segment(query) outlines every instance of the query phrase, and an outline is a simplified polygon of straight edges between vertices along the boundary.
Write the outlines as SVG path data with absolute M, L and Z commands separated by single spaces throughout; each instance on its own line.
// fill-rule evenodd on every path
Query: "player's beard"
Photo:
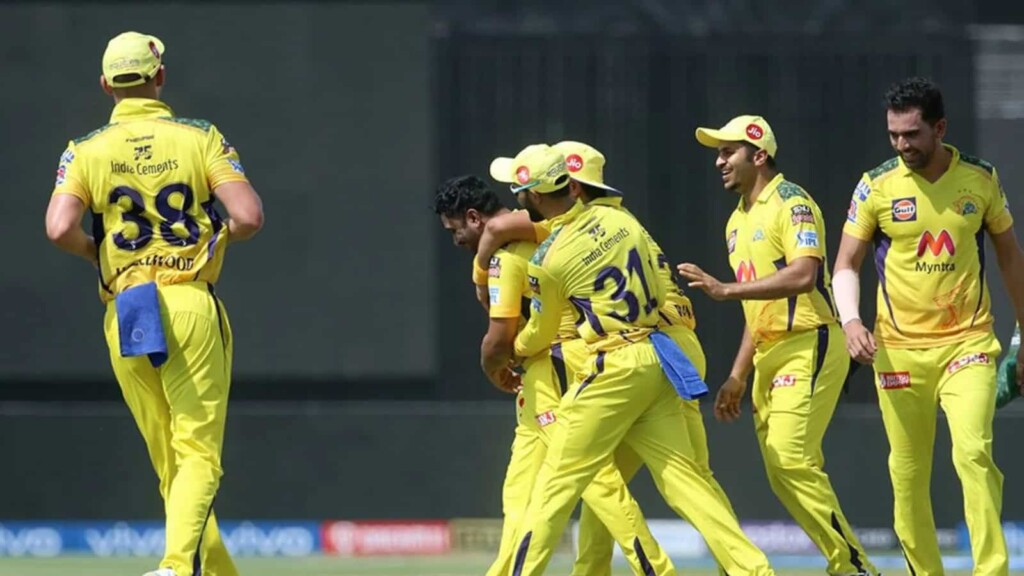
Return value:
M 532 222 L 541 222 L 545 220 L 545 218 L 535 207 L 528 192 L 523 203 L 522 202 L 523 207 L 527 212 Z
M 928 166 L 934 154 L 934 149 L 930 153 L 917 149 L 912 149 L 912 153 L 909 157 L 905 154 L 901 152 L 900 155 L 904 163 L 908 168 L 915 169 L 920 169 Z

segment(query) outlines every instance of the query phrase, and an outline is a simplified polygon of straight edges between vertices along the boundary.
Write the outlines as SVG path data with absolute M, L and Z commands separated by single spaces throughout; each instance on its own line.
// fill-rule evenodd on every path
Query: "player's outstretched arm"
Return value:
M 534 242 L 538 241 L 537 232 L 525 209 L 500 215 L 489 219 L 486 223 L 478 246 L 475 263 L 481 269 L 486 270 L 492 257 L 497 250 L 506 244 L 515 240 Z
M 1014 308 L 1016 318 L 1019 326 L 1024 324 L 1024 256 L 1012 226 L 1002 233 L 990 235 L 996 254 L 1003 281 Z M 1018 349 L 1017 362 L 1017 385 L 1024 391 L 1024 347 Z
M 61 249 L 84 259 L 95 265 L 97 261 L 97 251 L 94 238 L 86 234 L 82 228 L 81 223 L 86 207 L 80 198 L 71 194 L 58 193 L 52 196 L 46 213 L 45 222 L 47 236 L 51 242 Z
M 224 205 L 229 217 L 227 221 L 230 242 L 236 242 L 246 240 L 252 237 L 263 227 L 264 217 L 261 199 L 251 185 L 244 181 L 231 181 L 219 185 L 214 189 L 214 193 L 218 200 Z
M 846 337 L 848 352 L 853 359 L 864 364 L 872 364 L 877 348 L 873 335 L 863 324 L 859 314 L 859 300 L 860 294 L 859 271 L 869 247 L 869 243 L 845 232 L 843 232 L 832 277 L 833 290 L 840 319 Z
M 677 272 L 691 282 L 687 286 L 701 289 L 715 300 L 772 300 L 790 297 L 809 292 L 813 289 L 820 264 L 819 258 L 809 256 L 796 258 L 776 273 L 760 279 L 748 282 L 723 283 L 693 264 L 687 263 L 678 265 Z

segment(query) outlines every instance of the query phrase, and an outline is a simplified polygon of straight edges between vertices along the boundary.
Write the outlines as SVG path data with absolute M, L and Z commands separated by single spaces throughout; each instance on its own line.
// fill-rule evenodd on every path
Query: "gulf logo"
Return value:
M 892 218 L 894 222 L 902 222 L 915 221 L 917 215 L 916 198 L 913 197 L 909 198 L 894 199 L 892 202 Z

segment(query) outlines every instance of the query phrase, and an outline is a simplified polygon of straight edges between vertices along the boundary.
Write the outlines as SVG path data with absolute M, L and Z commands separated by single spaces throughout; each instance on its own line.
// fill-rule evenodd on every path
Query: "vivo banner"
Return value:
M 50 557 L 66 554 L 88 555 L 102 557 L 150 557 L 163 555 L 165 535 L 163 522 L 149 521 L 111 522 L 76 521 L 60 522 L 14 522 L 0 522 L 0 556 L 35 557 Z M 321 552 L 320 523 L 308 521 L 288 522 L 227 522 L 220 522 L 221 536 L 231 554 L 240 557 L 300 557 Z

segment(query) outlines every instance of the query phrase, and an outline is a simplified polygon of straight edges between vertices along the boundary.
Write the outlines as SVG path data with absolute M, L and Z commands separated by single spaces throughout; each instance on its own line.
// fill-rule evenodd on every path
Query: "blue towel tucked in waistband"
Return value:
M 130 357 L 148 355 L 152 365 L 157 368 L 166 361 L 168 356 L 167 344 L 161 317 L 157 286 L 154 281 L 129 288 L 116 296 L 115 302 L 120 340 L 120 352 L 122 357 Z
M 663 371 L 676 389 L 679 395 L 686 400 L 693 400 L 708 394 L 708 387 L 701 378 L 697 369 L 675 341 L 662 331 L 655 331 L 649 336 L 659 358 Z

